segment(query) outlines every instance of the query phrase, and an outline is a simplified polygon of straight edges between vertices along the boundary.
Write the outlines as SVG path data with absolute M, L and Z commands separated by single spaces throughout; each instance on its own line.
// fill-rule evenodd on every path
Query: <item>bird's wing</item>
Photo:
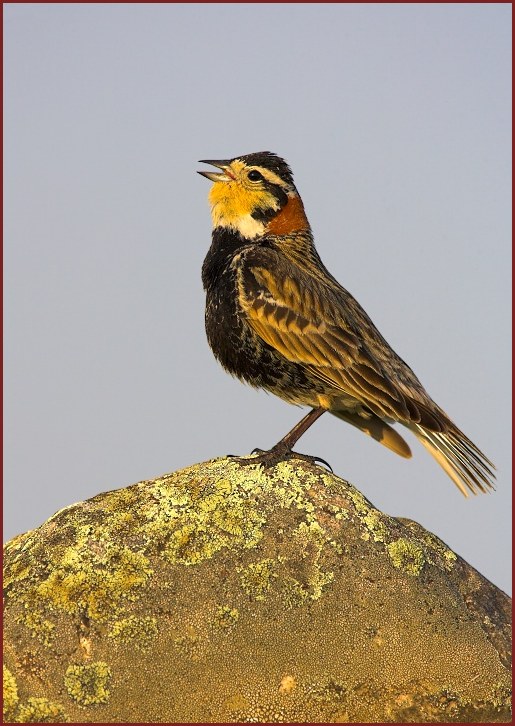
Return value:
M 400 422 L 412 430 L 465 495 L 493 488 L 494 467 L 484 454 L 464 435 L 428 395 L 411 369 L 394 352 L 353 297 L 330 279 L 314 278 L 298 265 L 289 265 L 277 258 L 277 269 L 257 255 L 240 268 L 239 285 L 240 304 L 250 326 L 269 345 L 290 361 L 303 366 L 315 377 L 326 383 L 333 395 L 339 392 L 352 396 L 372 412 L 369 426 L 364 425 L 351 410 L 332 412 L 370 434 L 401 455 L 409 456 L 409 448 L 390 426 L 382 426 L 384 419 Z
M 290 265 L 278 275 L 269 264 L 263 264 L 258 258 L 253 263 L 248 259 L 240 278 L 240 303 L 250 325 L 263 340 L 290 361 L 306 367 L 313 375 L 327 384 L 329 388 L 351 396 L 367 406 L 378 416 L 405 422 L 421 422 L 422 416 L 416 405 L 401 391 L 389 377 L 383 366 L 366 346 L 367 330 L 362 328 L 362 320 L 355 321 L 346 309 L 341 290 L 336 291 L 319 279 L 315 280 L 296 266 Z

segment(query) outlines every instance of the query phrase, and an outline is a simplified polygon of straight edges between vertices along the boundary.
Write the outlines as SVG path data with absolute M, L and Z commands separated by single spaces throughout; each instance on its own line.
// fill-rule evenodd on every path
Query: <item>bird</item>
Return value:
M 324 265 L 314 243 L 314 237 L 288 162 L 271 151 L 262 151 L 223 160 L 200 160 L 218 170 L 197 172 L 213 183 L 208 195 L 212 219 L 212 241 L 202 266 L 202 281 L 206 296 L 205 319 L 206 337 L 214 355 L 227 372 L 250 385 L 270 392 L 292 404 L 312 408 L 277 444 L 267 451 L 255 448 L 253 457 L 243 457 L 238 461 L 268 466 L 293 457 L 322 461 L 292 450 L 300 437 L 325 411 L 352 425 L 404 458 L 411 458 L 411 449 L 393 424 L 401 424 L 415 435 L 465 496 L 494 489 L 495 466 L 431 398 L 411 368 L 393 350 L 356 299 L 335 278 Z

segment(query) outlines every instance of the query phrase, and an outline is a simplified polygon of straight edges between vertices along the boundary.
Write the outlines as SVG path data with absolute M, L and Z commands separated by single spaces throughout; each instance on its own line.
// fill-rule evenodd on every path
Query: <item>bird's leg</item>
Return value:
M 299 439 L 316 420 L 324 413 L 326 409 L 320 407 L 313 409 L 300 420 L 270 451 L 292 451 L 293 447 Z
M 290 458 L 298 458 L 306 460 L 312 463 L 321 462 L 325 464 L 332 470 L 329 464 L 320 458 L 297 453 L 293 451 L 293 447 L 299 439 L 307 430 L 327 409 L 320 407 L 313 409 L 305 416 L 274 446 L 269 450 L 254 449 L 252 453 L 257 453 L 258 457 L 244 458 L 235 457 L 239 463 L 246 465 L 259 463 L 265 466 L 272 466 L 279 461 Z

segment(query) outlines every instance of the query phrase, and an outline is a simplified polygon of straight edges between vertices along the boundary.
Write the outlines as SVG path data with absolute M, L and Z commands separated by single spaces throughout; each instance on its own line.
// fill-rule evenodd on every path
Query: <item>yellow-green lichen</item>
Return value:
M 436 560 L 444 569 L 449 570 L 453 568 L 457 558 L 456 553 L 449 548 L 444 542 L 435 535 L 424 530 L 423 531 L 422 541 L 431 554 L 433 553 L 437 555 L 437 558 L 431 557 L 432 562 Z
M 354 505 L 356 512 L 364 515 L 368 513 L 371 507 L 370 503 L 366 499 L 359 491 L 352 487 L 349 487 L 348 494 Z
M 148 649 L 156 637 L 158 632 L 157 619 L 149 616 L 145 617 L 139 617 L 132 615 L 132 616 L 115 621 L 108 634 L 110 638 L 114 638 L 124 643 L 132 644 L 138 649 L 143 651 Z
M 401 538 L 389 544 L 385 547 L 392 562 L 395 567 L 402 570 L 411 575 L 417 576 L 421 571 L 426 561 L 424 551 L 421 546 L 412 540 L 404 538 Z
M 384 542 L 388 535 L 388 528 L 384 522 L 384 515 L 376 509 L 370 509 L 370 511 L 362 517 L 362 521 L 366 525 L 367 529 L 375 542 Z
M 66 549 L 59 563 L 37 587 L 37 593 L 40 598 L 47 601 L 54 607 L 70 613 L 84 613 L 90 620 L 105 621 L 122 608 L 127 600 L 135 600 L 138 596 L 138 589 L 144 585 L 152 572 L 147 557 L 141 553 L 110 540 L 99 530 L 94 530 L 90 527 L 81 527 L 77 533 L 78 541 Z
M 38 608 L 36 602 L 37 598 L 31 597 L 25 603 L 25 607 L 18 617 L 16 622 L 23 623 L 32 632 L 32 636 L 36 638 L 47 647 L 51 644 L 55 629 L 55 624 L 43 616 Z
M 319 563 L 325 547 L 333 542 L 327 532 L 316 520 L 301 523 L 292 532 L 293 538 L 296 542 L 296 551 L 304 559 L 309 560 L 309 566 L 303 567 L 307 577 L 302 583 L 290 577 L 285 582 L 283 588 L 283 597 L 288 607 L 303 604 L 307 599 L 317 600 L 321 597 L 324 587 L 334 579 L 333 572 L 323 571 Z
M 3 585 L 5 592 L 9 593 L 10 590 L 19 589 L 30 587 L 31 579 L 34 573 L 33 553 L 33 549 L 37 549 L 38 537 L 38 530 L 30 530 L 23 535 L 19 535 L 3 545 L 4 562 L 9 563 L 4 572 Z
M 428 562 L 448 571 L 452 570 L 457 560 L 457 555 L 436 535 L 428 531 L 418 523 L 412 520 L 404 518 L 399 518 L 399 520 L 410 532 L 414 537 L 424 548 Z
M 298 475 L 298 470 L 292 463 L 284 461 L 277 464 L 274 469 L 273 475 L 261 474 L 260 481 L 261 487 L 263 492 L 272 494 L 278 505 L 282 508 L 289 508 L 294 507 L 300 511 L 306 512 L 308 516 L 314 512 L 315 507 L 312 501 L 306 496 L 306 492 L 317 482 L 317 476 L 310 472 L 304 471 L 301 479 Z
M 19 699 L 16 681 L 10 670 L 3 664 L 3 711 L 4 719 L 7 719 L 14 711 L 18 703 Z
M 180 490 L 175 493 L 174 499 L 175 515 L 169 518 L 176 520 L 178 526 L 171 535 L 164 551 L 164 555 L 170 562 L 187 565 L 194 565 L 211 558 L 221 549 L 239 546 L 250 548 L 256 545 L 262 537 L 262 527 L 266 519 L 252 504 L 244 491 L 236 487 L 225 478 L 208 485 L 200 492 L 190 492 L 189 496 Z
M 327 510 L 333 515 L 336 520 L 349 519 L 349 510 L 341 506 L 334 504 L 327 504 Z
M 295 508 L 303 513 L 308 523 L 314 519 L 314 505 L 307 493 L 321 475 L 305 470 L 299 478 L 297 468 L 290 462 L 279 463 L 272 472 L 263 470 L 261 466 L 243 468 L 228 459 L 207 462 L 205 479 L 197 466 L 193 480 L 188 469 L 150 482 L 145 482 L 92 499 L 84 509 L 81 505 L 72 505 L 55 514 L 43 526 L 53 538 L 59 531 L 55 546 L 43 552 L 38 551 L 43 532 L 38 529 L 16 538 L 5 546 L 11 562 L 5 580 L 10 596 L 21 602 L 25 612 L 20 618 L 46 646 L 51 642 L 54 624 L 48 616 L 53 609 L 83 615 L 93 621 L 107 621 L 121 614 L 128 601 L 135 600 L 152 573 L 148 558 L 157 553 L 174 564 L 195 565 L 211 558 L 222 549 L 253 548 L 261 541 L 268 511 L 259 501 L 262 493 L 281 508 Z M 59 523 L 66 521 L 66 537 Z M 140 506 L 143 490 L 145 505 Z M 35 589 L 31 584 L 34 579 L 38 583 Z
M 292 577 L 288 578 L 285 578 L 281 586 L 282 595 L 285 606 L 289 609 L 302 606 L 310 599 L 310 595 L 305 585 Z
M 45 698 L 28 698 L 27 703 L 20 706 L 16 715 L 16 723 L 65 723 L 69 721 L 69 718 L 61 705 L 53 702 Z
M 217 627 L 227 629 L 233 627 L 237 622 L 239 618 L 239 612 L 237 608 L 231 608 L 228 606 L 218 606 L 217 608 L 214 622 Z
M 449 565 L 451 569 L 457 559 L 457 557 L 456 553 L 449 548 L 446 548 L 444 552 L 443 551 L 443 555 L 445 559 L 449 564 Z
M 83 665 L 71 665 L 67 668 L 64 680 L 65 687 L 70 697 L 82 707 L 105 703 L 109 700 L 110 692 L 108 686 L 111 676 L 111 671 L 109 667 L 105 662 L 99 661 Z
M 353 503 L 359 519 L 365 528 L 361 536 L 363 540 L 367 541 L 371 538 L 376 542 L 385 542 L 388 538 L 390 530 L 389 526 L 392 522 L 391 518 L 374 508 L 360 492 L 350 486 L 348 492 L 349 497 Z
M 57 513 L 38 529 L 16 538 L 5 546 L 10 559 L 5 578 L 9 596 L 21 605 L 18 617 L 42 643 L 50 647 L 55 627 L 54 611 L 58 610 L 96 622 L 109 622 L 122 617 L 129 603 L 137 600 L 152 576 L 151 557 L 163 557 L 173 564 L 193 566 L 210 559 L 223 549 L 252 549 L 261 541 L 269 513 L 280 508 L 290 508 L 301 512 L 307 531 L 298 530 L 299 539 L 305 534 L 321 550 L 328 542 L 333 550 L 338 548 L 337 542 L 321 536 L 315 518 L 315 504 L 310 493 L 324 475 L 305 467 L 299 477 L 299 469 L 292 462 L 281 462 L 272 471 L 256 466 L 243 467 L 227 458 L 193 467 L 194 477 L 189 469 L 93 498 L 85 505 L 71 505 Z M 243 581 L 252 597 L 263 597 L 270 583 L 266 566 L 263 571 L 250 569 Z M 324 482 L 327 493 L 334 487 L 333 479 L 328 476 Z M 46 536 L 53 545 L 42 550 L 40 543 Z M 320 579 L 317 575 L 312 593 L 317 590 Z
M 268 591 L 270 590 L 272 578 L 277 576 L 274 572 L 274 568 L 275 562 L 271 559 L 264 559 L 264 560 L 254 563 L 243 569 L 239 568 L 241 585 L 245 593 L 256 600 L 264 600 Z
M 314 573 L 308 580 L 309 596 L 311 600 L 318 600 L 322 595 L 325 586 L 332 582 L 334 579 L 334 573 L 330 571 L 323 571 L 316 565 Z
M 301 582 L 292 577 L 285 578 L 281 584 L 281 592 L 284 604 L 288 608 L 300 607 L 308 601 L 314 601 L 319 600 L 323 593 L 324 588 L 334 580 L 334 573 L 329 571 L 325 572 L 321 571 L 316 564 L 313 568 L 313 574 L 308 578 L 306 582 Z
M 325 530 L 317 521 L 314 520 L 309 522 L 301 522 L 292 532 L 292 534 L 298 542 L 301 547 L 305 548 L 308 544 L 312 544 L 316 549 L 318 555 L 328 540 L 328 536 Z

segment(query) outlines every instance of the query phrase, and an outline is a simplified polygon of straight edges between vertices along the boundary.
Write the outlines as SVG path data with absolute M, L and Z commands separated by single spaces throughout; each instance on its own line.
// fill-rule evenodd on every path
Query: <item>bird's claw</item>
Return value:
M 334 474 L 334 470 L 333 470 L 331 465 L 325 460 L 320 457 L 314 456 L 315 457 L 310 457 L 316 465 L 317 462 L 319 462 L 327 467 L 331 474 Z
M 258 448 L 254 448 L 249 457 L 245 457 L 231 456 L 234 460 L 243 465 L 261 464 L 266 468 L 271 467 L 280 462 L 294 458 L 303 460 L 315 465 L 322 464 L 332 473 L 334 473 L 330 464 L 325 460 L 320 457 L 303 454 L 290 450 L 275 449 L 265 450 Z

